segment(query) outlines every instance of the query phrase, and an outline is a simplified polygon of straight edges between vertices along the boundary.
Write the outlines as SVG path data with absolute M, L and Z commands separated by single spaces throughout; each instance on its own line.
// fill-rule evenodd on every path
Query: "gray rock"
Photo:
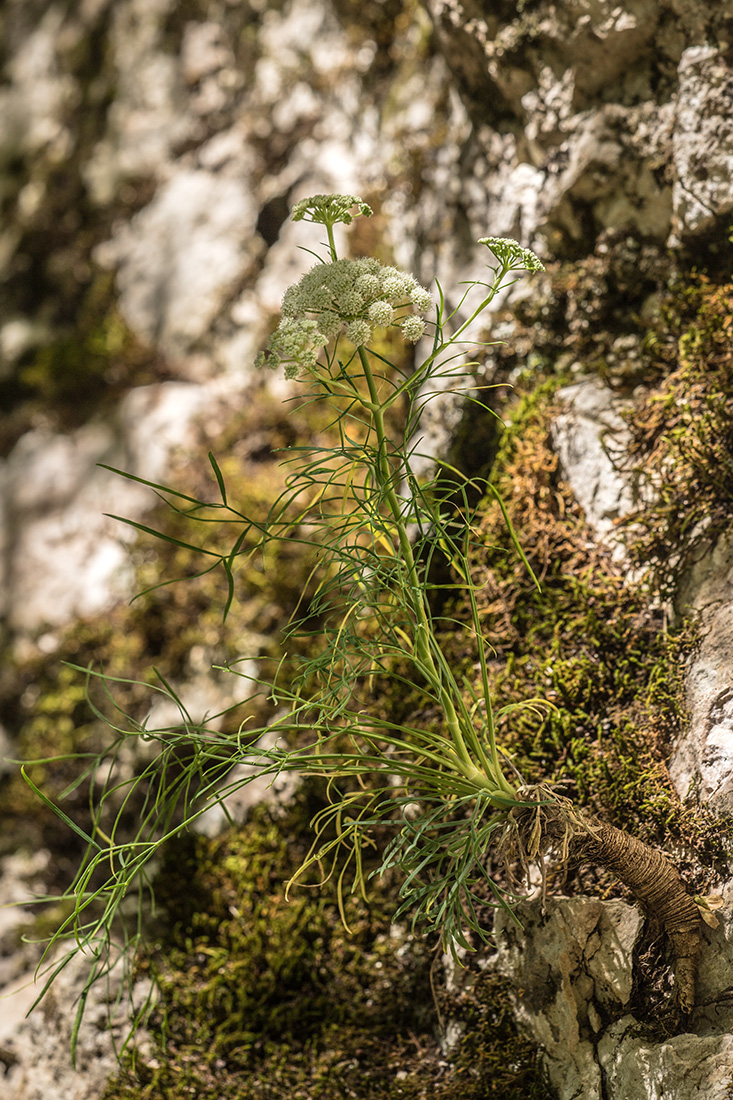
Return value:
M 109 52 L 109 62 L 115 74 L 115 96 L 106 116 L 104 133 L 91 151 L 82 168 L 84 179 L 93 201 L 102 207 L 115 200 L 128 180 L 160 176 L 173 158 L 175 147 L 195 137 L 198 121 L 189 109 L 187 92 L 179 59 L 168 52 L 164 38 L 164 25 L 176 0 L 127 0 L 112 5 L 111 22 L 106 40 Z M 88 4 L 80 9 L 87 12 L 95 6 Z
M 210 838 L 217 835 L 232 824 L 242 824 L 253 807 L 263 802 L 277 808 L 284 807 L 292 800 L 302 781 L 297 772 L 287 771 L 275 776 L 262 774 L 256 765 L 236 764 L 223 782 L 219 790 L 216 803 L 196 820 L 194 829 Z M 256 743 L 262 750 L 273 748 L 279 739 L 269 730 Z
M 712 812 L 727 813 L 733 812 L 733 536 L 726 534 L 704 552 L 697 562 L 690 566 L 682 580 L 675 604 L 678 613 L 691 614 L 699 619 L 700 643 L 690 659 L 687 674 L 687 708 L 690 728 L 675 746 L 669 766 L 670 775 L 681 797 L 694 796 Z
M 257 210 L 243 181 L 208 172 L 182 169 L 158 190 L 153 201 L 120 230 L 115 238 L 96 250 L 99 260 L 116 268 L 121 310 L 131 328 L 143 339 L 169 353 L 180 354 L 189 351 L 210 328 L 263 244 L 255 234 Z
M 23 904 L 31 899 L 35 891 L 42 889 L 44 876 L 49 864 L 49 853 L 43 849 L 35 852 L 19 851 L 3 857 L 0 861 L 0 987 L 7 985 L 9 973 L 12 973 L 12 965 L 8 964 L 9 949 L 19 931 L 33 922 L 32 911 Z
M 677 1035 L 660 1044 L 649 1043 L 638 1032 L 638 1026 L 632 1017 L 625 1017 L 610 1027 L 598 1043 L 597 1056 L 604 1080 L 603 1100 L 716 1100 L 728 1100 L 733 1069 L 733 1036 L 727 1034 L 702 1038 L 692 1034 Z
M 605 1010 L 628 1003 L 632 982 L 631 953 L 643 921 L 635 909 L 617 901 L 607 903 L 585 898 L 548 898 L 544 915 L 539 900 L 521 905 L 517 911 L 524 928 L 520 931 L 502 911 L 498 914 L 496 927 L 497 955 L 492 964 L 520 991 L 514 997 L 517 1022 L 543 1050 L 548 1074 L 560 1100 L 582 1097 L 586 1100 L 602 1100 L 602 1074 L 595 1055 L 595 1045 Z
M 116 422 L 90 424 L 68 435 L 38 429 L 23 436 L 6 461 L 0 463 L 0 516 L 5 515 L 1 539 L 5 546 L 0 562 L 1 611 L 16 635 L 37 635 L 43 630 L 55 630 L 75 618 L 95 614 L 129 594 L 132 581 L 128 550 L 133 530 L 106 516 L 106 512 L 137 520 L 156 502 L 153 492 L 96 466 L 101 462 L 153 480 L 161 480 L 172 455 L 179 449 L 194 446 L 207 419 L 216 420 L 246 382 L 244 371 L 239 379 L 215 380 L 207 384 L 169 383 L 138 388 L 123 399 Z
M 631 228 L 662 241 L 668 236 L 671 213 L 671 189 L 659 180 L 653 166 L 667 156 L 672 118 L 670 104 L 652 102 L 646 92 L 648 52 L 658 47 L 655 37 L 661 34 L 659 5 L 647 0 L 620 5 L 603 2 L 579 11 L 562 5 L 542 4 L 536 9 L 518 9 L 516 16 L 503 21 L 474 1 L 457 5 L 450 0 L 430 0 L 428 6 L 450 67 L 472 91 L 465 98 L 477 97 L 492 107 L 483 127 L 475 129 L 465 141 L 463 160 L 473 147 L 480 185 L 464 189 L 473 200 L 469 212 L 474 224 L 483 223 L 485 232 L 515 236 L 540 251 L 563 240 L 584 241 L 587 231 L 586 215 L 590 211 L 598 228 Z
M 560 390 L 557 397 L 567 409 L 555 418 L 552 427 L 552 439 L 563 473 L 584 513 L 587 521 L 598 540 L 612 546 L 616 557 L 624 557 L 624 547 L 616 532 L 615 521 L 629 512 L 634 504 L 634 494 L 630 481 L 619 472 L 617 461 L 628 439 L 628 430 L 619 413 L 620 402 L 598 379 L 592 378 Z
M 710 45 L 696 45 L 684 50 L 679 65 L 679 84 L 673 141 L 673 162 L 676 176 L 673 188 L 673 221 L 669 244 L 674 246 L 713 227 L 720 217 L 733 210 L 733 115 L 730 110 L 733 94 L 733 71 L 728 54 Z
M 502 912 L 496 919 L 497 954 L 489 964 L 512 981 L 517 1019 L 522 1029 L 542 1047 L 548 1075 L 561 1100 L 725 1100 L 733 1074 L 733 1002 L 730 997 L 733 980 L 733 915 L 724 911 L 717 930 L 707 929 L 698 978 L 698 1005 L 689 1031 L 661 1042 L 651 1041 L 639 1021 L 624 1011 L 632 992 L 632 953 L 643 922 L 637 910 L 619 901 L 604 902 L 586 898 L 548 898 L 544 916 L 539 899 L 522 905 L 518 912 L 525 929 L 519 931 Z
M 58 36 L 64 20 L 63 6 L 50 3 L 42 16 L 8 62 L 7 71 L 8 80 L 0 91 L 0 161 L 4 164 L 12 158 L 29 151 L 37 154 L 55 145 L 60 150 L 67 145 L 69 136 L 64 127 L 64 117 L 75 98 L 76 88 L 74 79 L 62 70 L 58 55 Z
M 77 1003 L 88 975 L 88 960 L 82 955 L 75 957 L 56 978 L 53 986 L 37 1010 L 23 1020 L 3 1042 L 3 1059 L 8 1067 L 3 1082 L 3 1100 L 99 1100 L 108 1079 L 117 1068 L 116 1051 L 126 1039 L 129 1025 L 126 1015 L 113 1007 L 120 980 L 119 967 L 111 972 L 109 979 L 92 986 L 87 999 L 85 1022 L 79 1033 L 75 1068 L 71 1063 L 70 1044 Z M 41 987 L 33 972 L 29 972 L 23 984 L 37 994 Z M 135 993 L 136 1004 L 141 1007 L 150 989 L 140 982 Z M 140 1030 L 137 1041 L 144 1045 L 145 1035 Z

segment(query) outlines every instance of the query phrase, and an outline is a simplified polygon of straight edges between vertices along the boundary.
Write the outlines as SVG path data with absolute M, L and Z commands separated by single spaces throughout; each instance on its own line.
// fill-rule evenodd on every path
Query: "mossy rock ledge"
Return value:
M 428 0 L 114 0 L 21 0 L 0 13 L 0 190 L 0 522 L 1 612 L 0 749 L 13 758 L 96 751 L 105 736 L 69 663 L 152 684 L 154 666 L 205 713 L 232 702 L 231 677 L 210 671 L 247 655 L 278 659 L 277 638 L 310 572 L 298 550 L 243 569 L 226 629 L 221 626 L 221 589 L 213 575 L 115 604 L 107 585 L 123 558 L 131 563 L 124 582 L 138 590 L 196 570 L 184 548 L 128 542 L 94 517 L 110 511 L 184 528 L 94 468 L 99 461 L 210 494 L 209 445 L 243 504 L 261 508 L 282 490 L 278 450 L 328 433 L 328 417 L 313 408 L 286 411 L 281 384 L 256 380 L 248 367 L 273 324 L 300 246 L 314 243 L 286 214 L 301 194 L 355 189 L 376 209 L 348 237 L 352 255 L 377 254 L 449 289 L 482 272 L 474 241 L 487 234 L 516 237 L 541 253 L 546 273 L 508 296 L 484 337 L 478 369 L 496 417 L 469 410 L 437 424 L 454 465 L 495 482 L 543 591 L 531 588 L 493 498 L 481 501 L 474 568 L 496 696 L 506 703 L 541 695 L 555 705 L 543 718 L 526 711 L 500 734 L 527 782 L 551 782 L 591 814 L 668 853 L 695 897 L 711 899 L 692 1012 L 674 1009 L 669 946 L 612 875 L 592 865 L 546 865 L 546 886 L 519 904 L 522 929 L 497 915 L 493 941 L 456 961 L 406 920 L 393 923 L 400 881 L 375 878 L 369 901 L 350 900 L 343 930 L 333 883 L 283 896 L 324 793 L 311 785 L 237 809 L 236 827 L 179 837 L 156 870 L 159 906 L 136 966 L 135 1004 L 158 982 L 159 1002 L 135 1046 L 122 1050 L 129 1023 L 115 1008 L 117 974 L 91 992 L 73 1068 L 68 1051 L 87 964 L 73 962 L 27 1021 L 37 944 L 68 911 L 61 903 L 31 915 L 20 899 L 66 888 L 83 848 L 5 763 L 1 777 L 0 912 L 0 991 L 19 988 L 0 1010 L 0 1097 L 16 1100 L 728 1100 L 733 1093 L 733 927 L 731 905 L 733 685 L 733 164 L 730 0 L 627 2 Z M 39 765 L 33 776 L 83 827 L 89 804 L 72 765 Z M 462 639 L 447 635 L 444 646 L 469 684 L 477 672 Z M 418 711 L 416 697 L 383 691 L 374 700 L 385 714 Z M 121 704 L 143 709 L 144 687 L 123 685 Z M 445 617 L 466 615 L 458 594 Z M 56 566 L 73 559 L 77 582 Z

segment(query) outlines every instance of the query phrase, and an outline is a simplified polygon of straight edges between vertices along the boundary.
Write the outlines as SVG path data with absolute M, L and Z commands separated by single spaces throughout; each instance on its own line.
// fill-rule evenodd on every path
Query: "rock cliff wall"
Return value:
M 733 513 L 730 341 L 733 174 L 733 3 L 698 0 L 527 0 L 523 3 L 433 0 L 424 3 L 237 0 L 8 0 L 0 16 L 4 79 L 0 89 L 0 184 L 5 215 L 0 233 L 0 597 L 8 659 L 0 683 L 9 755 L 48 691 L 39 669 L 85 650 L 66 647 L 78 621 L 88 638 L 100 616 L 112 623 L 134 584 L 129 538 L 103 512 L 142 518 L 155 501 L 96 465 L 101 462 L 161 481 L 173 464 L 195 466 L 239 406 L 255 409 L 237 454 L 253 463 L 264 431 L 284 432 L 251 365 L 287 285 L 308 266 L 309 234 L 286 220 L 291 201 L 307 193 L 342 191 L 363 195 L 378 211 L 351 245 L 367 251 L 379 240 L 389 256 L 428 284 L 437 274 L 447 287 L 482 273 L 475 240 L 488 234 L 515 237 L 541 254 L 548 274 L 529 291 L 518 287 L 500 304 L 491 338 L 508 342 L 482 365 L 506 399 L 501 413 L 512 416 L 509 382 L 523 395 L 552 378 L 564 384 L 546 427 L 554 467 L 590 543 L 627 577 L 646 563 L 628 559 L 628 546 L 653 518 L 667 544 L 668 586 L 652 595 L 654 616 L 673 627 L 694 612 L 701 639 L 685 670 L 688 716 L 660 753 L 688 810 L 730 814 L 733 766 L 730 517 Z M 622 984 L 634 942 L 622 904 L 575 898 L 529 920 L 522 950 L 509 941 L 495 965 L 516 989 L 540 980 L 521 971 L 537 955 L 560 990 L 556 1016 L 515 999 L 518 1022 L 547 1053 L 552 1089 L 561 1097 L 723 1097 L 733 1078 L 724 982 L 704 981 L 708 1002 L 685 1035 L 651 1040 L 631 1011 Z M 34 1023 L 1 1038 L 9 1098 L 101 1098 L 110 1065 L 104 1039 L 79 1076 L 65 1068 L 56 1037 L 46 1050 Z M 454 416 L 436 429 L 435 447 L 454 447 L 471 468 L 487 468 L 499 445 L 487 429 Z M 7 898 L 43 877 L 36 861 L 18 869 L 14 832 L 3 863 Z M 4 939 L 3 984 L 20 984 L 33 953 L 12 953 L 14 925 Z M 180 659 L 177 685 L 183 690 L 212 653 Z M 676 437 L 702 440 L 690 453 L 661 446 Z M 626 930 L 610 963 L 620 913 Z M 720 932 L 709 950 L 729 959 Z M 682 417 L 686 393 L 700 400 Z M 22 807 L 9 826 L 25 828 Z M 572 950 L 562 937 L 575 925 Z

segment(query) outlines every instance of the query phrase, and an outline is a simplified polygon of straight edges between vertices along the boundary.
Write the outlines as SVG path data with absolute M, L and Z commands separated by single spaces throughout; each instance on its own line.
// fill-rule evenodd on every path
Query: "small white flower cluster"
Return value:
M 373 214 L 372 208 L 358 196 L 337 194 L 324 195 L 320 194 L 299 200 L 294 206 L 291 215 L 291 220 L 295 222 L 303 220 L 329 225 L 341 222 L 347 225 L 351 224 L 355 216 L 362 215 L 369 217 Z M 353 206 L 357 206 L 357 213 L 350 213 Z
M 425 322 L 419 314 L 425 315 L 433 305 L 430 293 L 409 274 L 370 258 L 338 260 L 332 263 L 316 265 L 285 293 L 282 306 L 283 319 L 268 343 L 267 353 L 261 352 L 255 364 L 276 367 L 283 362 L 287 377 L 294 377 L 302 368 L 309 369 L 316 364 L 320 348 L 341 332 L 357 347 L 368 344 L 375 329 L 398 324 L 405 339 L 414 344 L 424 333 Z M 399 317 L 398 311 L 411 305 L 418 311 Z
M 487 237 L 479 239 L 478 243 L 486 245 L 500 263 L 509 269 L 533 271 L 542 271 L 546 269 L 534 252 L 519 245 L 515 240 L 508 238 Z
M 318 329 L 316 322 L 309 319 L 292 319 L 284 318 L 268 341 L 268 355 L 262 350 L 255 359 L 255 366 L 270 366 L 274 368 L 282 361 L 285 365 L 285 378 L 292 378 L 298 375 L 300 367 L 315 367 L 321 346 L 325 346 L 327 339 Z

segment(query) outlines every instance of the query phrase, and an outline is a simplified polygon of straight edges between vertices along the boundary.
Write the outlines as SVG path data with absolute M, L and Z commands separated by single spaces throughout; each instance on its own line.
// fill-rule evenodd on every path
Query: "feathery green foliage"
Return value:
M 470 283 L 455 309 L 449 310 L 440 286 L 433 322 L 422 320 L 431 310 L 430 294 L 410 276 L 371 260 L 338 260 L 332 225 L 372 211 L 354 196 L 319 196 L 297 204 L 296 218 L 325 224 L 327 257 L 285 295 L 283 320 L 259 363 L 284 363 L 298 402 L 327 402 L 338 441 L 332 446 L 297 447 L 286 452 L 287 488 L 263 516 L 244 515 L 229 498 L 221 467 L 209 456 L 219 499 L 203 501 L 169 487 L 143 481 L 190 522 L 191 540 L 184 542 L 131 520 L 125 523 L 202 555 L 202 573 L 222 567 L 228 588 L 222 614 L 230 609 L 243 559 L 281 544 L 308 546 L 314 555 L 311 585 L 293 614 L 283 645 L 310 640 L 277 666 L 231 666 L 245 683 L 244 713 L 269 703 L 272 719 L 256 729 L 243 721 L 236 736 L 219 732 L 215 715 L 205 725 L 195 722 L 162 674 L 151 691 L 177 711 L 176 723 L 153 729 L 123 710 L 115 700 L 115 686 L 129 683 L 100 671 L 85 670 L 90 702 L 115 735 L 103 753 L 90 754 L 74 785 L 89 781 L 92 828 L 82 831 L 58 805 L 54 811 L 88 846 L 67 894 L 68 914 L 47 947 L 65 949 L 46 983 L 79 951 L 90 955 L 89 989 L 121 952 L 127 961 L 144 934 L 146 903 L 155 903 L 151 861 L 168 841 L 257 777 L 294 773 L 323 779 L 329 799 L 313 820 L 314 842 L 291 882 L 333 877 L 344 923 L 348 893 L 366 894 L 369 875 L 397 867 L 403 879 L 401 914 L 440 932 L 447 948 L 469 947 L 468 930 L 485 937 L 484 906 L 511 904 L 491 873 L 491 857 L 512 808 L 537 805 L 496 743 L 496 722 L 512 711 L 540 706 L 541 700 L 516 701 L 495 711 L 474 581 L 468 567 L 479 531 L 469 499 L 492 492 L 498 499 L 515 549 L 531 574 L 496 488 L 470 480 L 437 459 L 431 477 L 417 476 L 423 408 L 437 395 L 458 387 L 474 402 L 469 328 L 519 271 L 542 269 L 534 254 L 505 239 L 483 238 L 492 258 L 491 281 Z M 433 598 L 436 588 L 461 588 L 469 605 L 468 635 L 480 670 L 480 690 L 472 696 L 441 648 Z M 421 691 L 426 706 L 440 716 L 436 726 L 411 726 L 369 714 L 369 685 L 376 678 L 391 678 Z M 409 370 L 394 365 L 370 347 L 377 328 L 396 325 L 411 344 L 430 331 L 433 341 L 421 363 Z M 206 545 L 206 524 L 232 523 L 236 536 L 226 555 Z M 387 828 L 392 834 L 377 872 L 365 872 L 363 854 Z M 386 418 L 396 406 L 404 410 L 404 435 L 392 439 Z M 431 581 L 438 558 L 448 565 L 452 581 Z M 141 765 L 131 770 L 126 762 L 131 741 Z M 24 772 L 41 799 L 52 803 Z M 138 825 L 130 835 L 131 809 Z

